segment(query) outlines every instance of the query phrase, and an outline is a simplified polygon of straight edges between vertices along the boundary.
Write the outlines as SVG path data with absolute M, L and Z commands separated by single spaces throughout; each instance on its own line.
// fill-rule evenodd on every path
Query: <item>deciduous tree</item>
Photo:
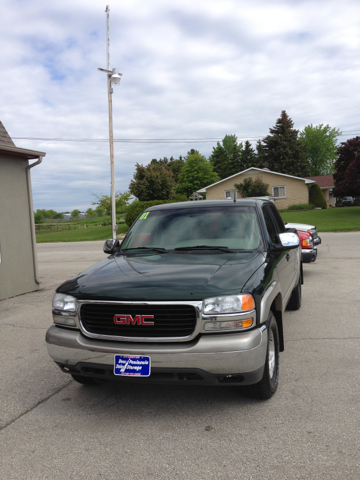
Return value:
M 180 155 L 179 159 L 175 159 L 171 156 L 169 160 L 166 156 L 162 159 L 156 160 L 158 159 L 154 159 L 150 162 L 152 163 L 156 163 L 164 165 L 168 170 L 170 170 L 173 176 L 175 183 L 177 183 L 179 175 L 185 163 L 184 159 Z
M 125 211 L 130 202 L 131 194 L 130 192 L 126 192 L 122 193 L 118 192 L 115 195 L 115 203 L 116 213 L 120 213 Z M 93 205 L 97 205 L 96 211 L 98 212 L 100 208 L 100 210 L 110 216 L 111 210 L 111 197 L 107 195 L 100 196 L 94 193 L 92 194 L 98 199 L 91 204 Z
M 360 196 L 360 138 L 358 135 L 357 137 L 350 139 L 346 142 L 342 142 L 337 152 L 340 155 L 335 163 L 335 171 L 334 175 L 335 187 L 335 192 L 336 196 Z
M 175 182 L 172 174 L 170 170 L 166 168 L 166 166 L 157 162 L 153 162 L 148 165 L 144 167 L 144 166 L 137 163 L 136 166 L 136 171 L 130 184 L 129 189 L 132 194 L 141 201 L 162 200 L 166 200 L 171 198 L 175 191 Z
M 179 176 L 179 179 L 176 192 L 178 193 L 184 194 L 188 197 L 196 191 L 220 180 L 220 177 L 213 170 L 212 164 L 196 150 L 191 150 L 186 157 L 185 164 Z
M 311 176 L 326 175 L 334 172 L 334 163 L 338 157 L 337 150 L 338 149 L 337 140 L 341 133 L 337 128 L 332 128 L 328 125 L 321 124 L 316 126 L 310 124 L 301 131 L 299 137 L 302 143 L 304 144 L 309 166 L 309 172 Z

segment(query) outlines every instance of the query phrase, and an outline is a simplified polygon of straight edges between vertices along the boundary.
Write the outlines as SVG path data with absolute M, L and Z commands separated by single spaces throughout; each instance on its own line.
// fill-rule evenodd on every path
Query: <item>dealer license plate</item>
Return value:
M 137 376 L 146 377 L 150 376 L 151 366 L 151 361 L 150 357 L 144 356 L 115 355 L 114 368 L 114 374 L 124 376 Z

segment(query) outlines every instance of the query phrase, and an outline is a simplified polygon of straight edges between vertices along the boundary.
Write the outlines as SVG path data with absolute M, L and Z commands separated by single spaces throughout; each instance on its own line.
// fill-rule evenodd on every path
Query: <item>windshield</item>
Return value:
M 121 246 L 121 251 L 138 248 L 162 248 L 169 250 L 206 246 L 212 248 L 220 247 L 229 249 L 250 250 L 257 249 L 261 243 L 261 236 L 255 208 L 242 206 L 227 208 L 223 206 L 213 207 L 189 208 L 156 210 L 143 213 L 133 226 Z

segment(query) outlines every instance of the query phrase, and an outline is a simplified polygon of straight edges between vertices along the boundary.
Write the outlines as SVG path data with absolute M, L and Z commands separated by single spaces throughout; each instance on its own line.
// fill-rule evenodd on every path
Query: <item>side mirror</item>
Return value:
M 115 239 L 107 239 L 104 244 L 103 249 L 103 250 L 105 254 L 113 254 L 119 251 L 120 249 L 120 244 L 119 240 Z
M 284 232 L 286 233 L 281 233 L 277 235 L 277 241 L 275 245 L 274 246 L 275 250 L 281 250 L 294 249 L 298 247 L 300 243 L 300 241 L 299 237 L 296 233 L 290 232 Z

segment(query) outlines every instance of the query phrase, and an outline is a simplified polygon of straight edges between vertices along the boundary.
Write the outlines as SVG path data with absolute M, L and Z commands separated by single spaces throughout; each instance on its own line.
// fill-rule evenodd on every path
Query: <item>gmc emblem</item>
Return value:
M 114 315 L 114 323 L 120 325 L 145 325 L 149 326 L 154 325 L 154 322 L 150 321 L 146 321 L 146 319 L 152 319 L 155 317 L 152 315 L 136 315 L 134 319 L 131 315 L 124 314 Z

